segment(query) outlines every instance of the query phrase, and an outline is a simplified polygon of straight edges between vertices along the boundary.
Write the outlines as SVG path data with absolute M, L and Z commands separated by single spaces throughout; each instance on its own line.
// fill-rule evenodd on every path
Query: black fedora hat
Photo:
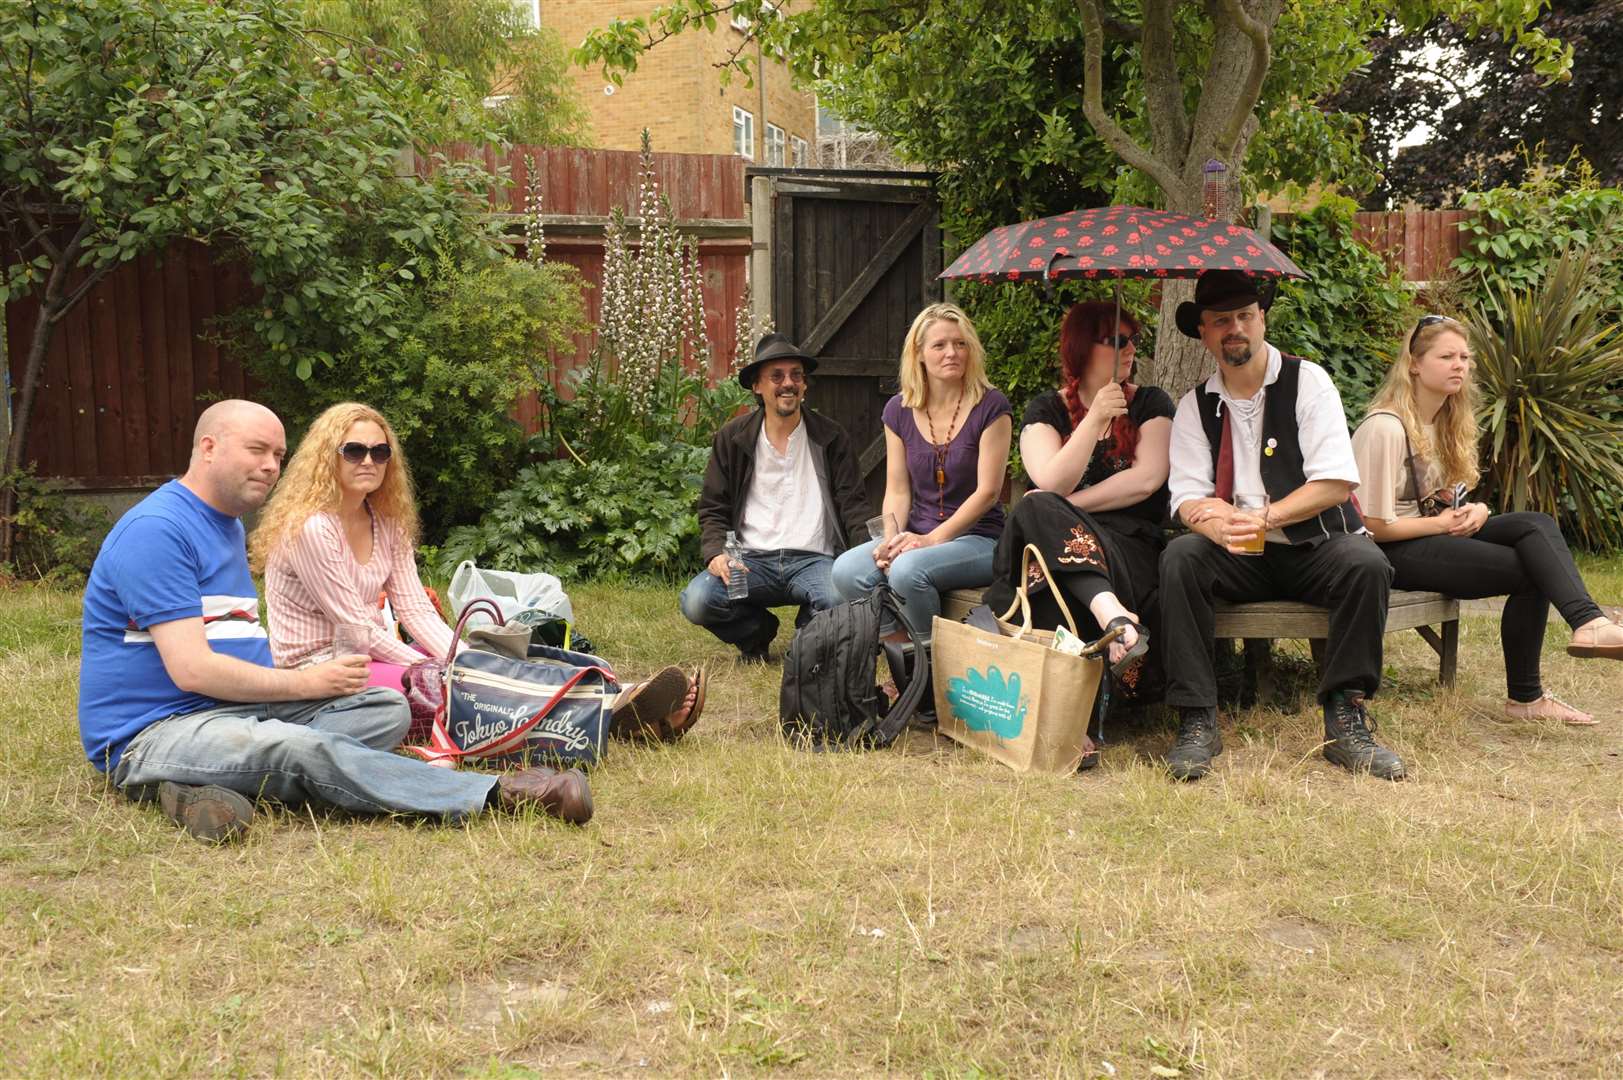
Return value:
M 1223 269 L 1206 272 L 1198 277 L 1193 301 L 1181 303 L 1174 314 L 1177 327 L 1186 337 L 1199 339 L 1200 314 L 1205 310 L 1230 311 L 1255 303 L 1265 312 L 1270 308 L 1275 294 L 1275 283 L 1270 279 L 1262 280 L 1240 271 Z
M 753 360 L 739 371 L 737 377 L 740 384 L 747 390 L 753 391 L 759 369 L 766 363 L 779 360 L 798 360 L 802 362 L 805 371 L 808 375 L 814 371 L 817 365 L 816 359 L 805 354 L 782 333 L 767 333 L 757 342 Z

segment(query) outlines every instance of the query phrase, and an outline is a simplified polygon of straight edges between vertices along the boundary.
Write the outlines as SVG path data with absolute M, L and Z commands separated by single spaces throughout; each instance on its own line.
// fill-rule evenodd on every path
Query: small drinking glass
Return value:
M 894 522 L 893 514 L 883 513 L 867 520 L 866 527 L 871 539 L 877 541 L 882 541 L 886 538 L 888 527 L 892 526 Z M 893 528 L 888 531 L 897 531 Z
M 345 623 L 336 625 L 333 640 L 333 650 L 335 658 L 351 655 L 369 656 L 369 645 L 372 628 L 366 624 Z
M 1236 493 L 1233 497 L 1233 504 L 1236 509 L 1256 517 L 1262 521 L 1266 522 L 1270 501 L 1269 496 L 1265 493 Z M 1243 553 L 1249 555 L 1259 555 L 1264 553 L 1266 539 L 1265 534 L 1266 530 L 1259 528 L 1256 537 L 1235 546 Z

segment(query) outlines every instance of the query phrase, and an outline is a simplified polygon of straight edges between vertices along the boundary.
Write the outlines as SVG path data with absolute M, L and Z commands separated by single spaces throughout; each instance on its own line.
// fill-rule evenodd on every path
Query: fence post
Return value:
M 750 262 L 750 284 L 753 326 L 759 328 L 768 325 L 773 313 L 773 290 L 772 235 L 774 188 L 772 177 L 756 176 L 750 178 L 750 217 L 752 228 L 752 240 Z

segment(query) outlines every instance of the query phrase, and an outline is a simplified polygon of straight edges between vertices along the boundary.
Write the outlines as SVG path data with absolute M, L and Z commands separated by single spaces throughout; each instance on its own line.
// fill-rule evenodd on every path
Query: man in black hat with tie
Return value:
M 780 624 L 768 607 L 799 604 L 798 627 L 815 612 L 839 603 L 830 578 L 833 558 L 854 542 L 865 542 L 868 510 L 855 455 L 841 426 L 803 406 L 809 378 L 817 363 L 781 334 L 772 333 L 758 341 L 752 361 L 738 372 L 739 383 L 756 395 L 760 408 L 726 423 L 715 435 L 697 509 L 705 569 L 684 589 L 679 602 L 686 618 L 739 648 L 744 661 L 765 661 Z M 729 560 L 724 548 L 728 532 L 734 533 L 742 546 L 749 595 L 736 601 L 728 598 Z
M 1339 394 L 1324 369 L 1309 361 L 1283 354 L 1264 339 L 1272 291 L 1240 271 L 1220 270 L 1200 276 L 1193 301 L 1179 305 L 1175 320 L 1181 333 L 1200 340 L 1217 361 L 1217 372 L 1183 396 L 1175 414 L 1170 451 L 1170 510 L 1192 531 L 1171 541 L 1161 558 L 1162 652 L 1169 679 L 1166 701 L 1180 711 L 1179 737 L 1166 762 L 1176 780 L 1193 780 L 1205 775 L 1222 746 L 1216 722 L 1217 693 L 1213 665 L 1216 601 L 1299 600 L 1329 608 L 1330 620 L 1318 696 L 1324 710 L 1325 758 L 1350 770 L 1396 780 L 1405 772 L 1399 756 L 1375 743 L 1364 701 L 1378 689 L 1391 566 L 1364 529 L 1352 492 L 1359 480 Z

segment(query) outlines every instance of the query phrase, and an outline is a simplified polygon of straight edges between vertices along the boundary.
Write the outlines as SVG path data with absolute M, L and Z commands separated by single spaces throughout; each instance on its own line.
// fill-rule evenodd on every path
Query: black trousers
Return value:
M 1436 591 L 1463 600 L 1503 595 L 1507 597 L 1501 620 L 1501 640 L 1509 696 L 1516 701 L 1532 701 L 1541 696 L 1540 657 L 1551 603 L 1573 629 L 1604 615 L 1582 582 L 1567 545 L 1554 519 L 1536 511 L 1494 515 L 1471 537 L 1440 535 L 1382 545 L 1395 570 L 1395 588 Z
M 1235 556 L 1199 534 L 1188 533 L 1171 541 L 1160 561 L 1161 639 L 1168 676 L 1167 703 L 1177 707 L 1216 707 L 1217 691 L 1214 671 L 1216 599 L 1240 603 L 1269 600 L 1297 600 L 1329 608 L 1329 633 L 1318 694 L 1320 703 L 1333 691 L 1358 691 L 1372 697 L 1379 687 L 1386 613 L 1393 570 L 1377 545 L 1368 536 L 1338 535 L 1313 546 L 1268 543 L 1262 556 Z

